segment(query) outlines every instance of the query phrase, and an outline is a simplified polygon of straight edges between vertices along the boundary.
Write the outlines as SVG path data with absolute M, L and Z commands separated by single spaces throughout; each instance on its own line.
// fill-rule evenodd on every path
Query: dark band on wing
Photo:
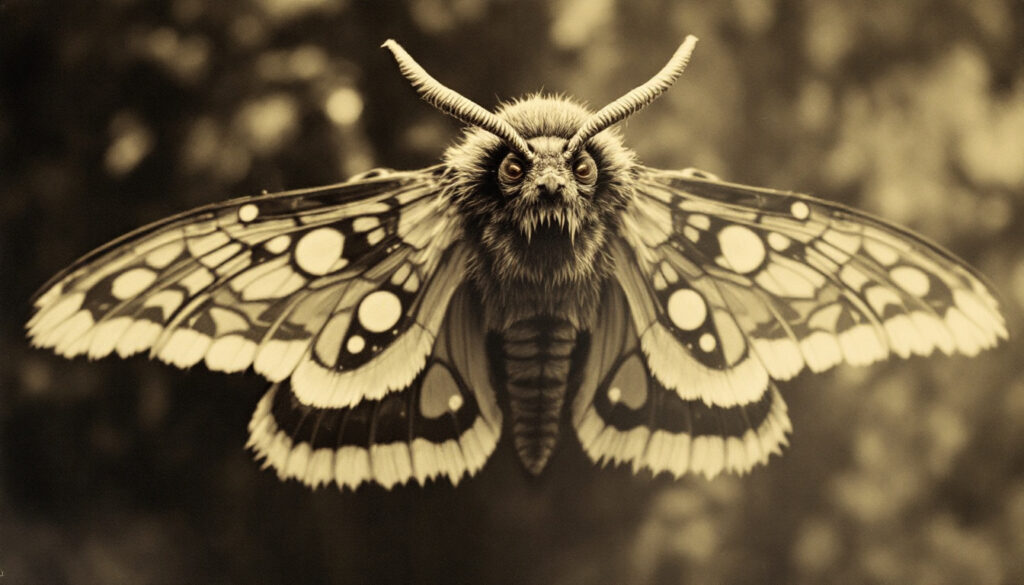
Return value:
M 596 391 L 593 402 L 595 410 L 606 423 L 621 431 L 626 431 L 640 427 L 663 430 L 675 434 L 685 433 L 694 437 L 701 436 L 741 437 L 749 430 L 759 428 L 771 413 L 774 397 L 768 386 L 756 401 L 730 407 L 710 405 L 701 400 L 684 400 L 673 390 L 667 389 L 646 369 L 647 380 L 645 388 L 640 389 L 636 387 L 613 390 L 613 376 L 609 375 Z M 628 399 L 629 393 L 644 397 L 641 401 Z M 636 383 L 639 378 L 634 377 L 632 381 Z
M 274 395 L 271 412 L 277 427 L 291 437 L 294 443 L 309 443 L 313 449 L 352 446 L 367 448 L 372 445 L 399 442 L 410 442 L 418 437 L 436 443 L 458 438 L 463 432 L 471 427 L 481 414 L 472 392 L 464 389 L 458 409 L 446 412 L 436 417 L 423 416 L 420 404 L 422 384 L 427 368 L 406 392 L 389 394 L 380 400 L 364 400 L 355 406 L 346 408 L 318 408 L 303 403 L 293 394 L 287 381 L 278 384 Z

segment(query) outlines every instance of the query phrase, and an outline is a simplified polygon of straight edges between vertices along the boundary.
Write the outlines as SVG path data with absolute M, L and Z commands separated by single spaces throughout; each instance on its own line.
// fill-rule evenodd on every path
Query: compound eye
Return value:
M 596 167 L 594 161 L 590 158 L 578 160 L 575 164 L 573 170 L 574 174 L 579 181 L 586 183 L 592 182 L 595 178 L 596 174 Z
M 522 180 L 525 174 L 525 169 L 523 163 L 515 155 L 510 155 L 503 160 L 499 169 L 502 181 L 510 183 L 517 183 Z

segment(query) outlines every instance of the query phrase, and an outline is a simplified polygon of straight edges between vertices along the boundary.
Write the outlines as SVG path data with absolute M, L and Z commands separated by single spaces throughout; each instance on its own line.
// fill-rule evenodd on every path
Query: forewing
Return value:
M 379 399 L 367 400 L 345 408 L 323 408 L 310 405 L 296 396 L 288 381 L 273 385 L 260 402 L 250 424 L 249 446 L 283 479 L 294 478 L 314 488 L 334 482 L 340 487 L 354 488 L 365 482 L 375 482 L 387 488 L 415 479 L 419 484 L 443 475 L 456 485 L 463 476 L 477 473 L 492 452 L 500 435 L 501 417 L 488 373 L 480 308 L 463 285 L 455 294 L 426 364 L 408 387 Z
M 685 398 L 725 407 L 748 404 L 762 396 L 771 379 L 787 380 L 806 367 L 818 373 L 843 361 L 863 365 L 891 356 L 929 355 L 936 349 L 973 355 L 1008 336 L 996 300 L 979 277 L 954 256 L 922 238 L 863 213 L 801 195 L 728 184 L 698 172 L 668 172 L 645 170 L 640 177 L 637 198 L 624 216 L 621 241 L 615 249 L 617 277 L 623 288 L 647 363 L 656 379 Z
M 294 395 L 307 404 L 328 407 L 352 406 L 364 398 L 379 399 L 392 390 L 406 387 L 424 365 L 451 294 L 462 280 L 463 252 L 456 243 L 458 232 L 443 195 L 444 168 L 438 167 L 421 171 L 385 174 L 328 187 L 238 199 L 197 209 L 144 227 L 86 256 L 48 284 L 35 301 L 37 311 L 27 327 L 34 343 L 68 357 L 85 354 L 94 359 L 115 352 L 124 357 L 148 349 L 150 355 L 183 368 L 203 362 L 212 370 L 234 372 L 250 367 L 276 383 L 290 378 Z

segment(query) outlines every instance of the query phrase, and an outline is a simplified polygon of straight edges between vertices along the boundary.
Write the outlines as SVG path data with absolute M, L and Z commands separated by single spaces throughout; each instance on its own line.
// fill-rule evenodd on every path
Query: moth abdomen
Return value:
M 539 316 L 516 322 L 501 333 L 501 366 L 503 370 L 504 387 L 508 397 L 509 412 L 516 451 L 526 468 L 533 474 L 540 473 L 550 458 L 557 443 L 563 407 L 568 391 L 571 367 L 579 335 L 569 321 L 556 316 Z

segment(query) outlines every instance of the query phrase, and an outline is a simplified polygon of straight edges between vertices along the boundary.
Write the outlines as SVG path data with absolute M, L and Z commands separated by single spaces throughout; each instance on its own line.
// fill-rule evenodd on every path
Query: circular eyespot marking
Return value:
M 366 344 L 365 340 L 362 336 L 356 335 L 352 335 L 346 344 L 346 350 L 351 354 L 358 354 L 364 350 Z
M 378 290 L 366 296 L 359 305 L 358 312 L 359 323 L 366 329 L 375 333 L 380 333 L 388 330 L 398 323 L 402 315 L 402 308 L 400 299 L 392 292 Z
M 930 287 L 930 282 L 928 276 L 922 271 L 916 267 L 903 265 L 893 268 L 890 272 L 890 276 L 896 284 L 912 295 L 919 297 L 923 297 L 928 294 Z
M 722 229 L 718 236 L 719 244 L 723 257 L 734 270 L 742 274 L 746 274 L 755 270 L 762 264 L 766 256 L 766 250 L 764 244 L 759 236 L 749 228 L 738 225 L 730 225 Z
M 309 274 L 316 275 L 325 275 L 341 256 L 344 244 L 344 236 L 336 230 L 331 228 L 318 228 L 303 235 L 296 245 L 294 251 L 294 259 L 299 268 Z
M 452 412 L 456 412 L 460 409 L 464 402 L 464 400 L 460 394 L 454 394 L 449 397 L 448 402 L 448 409 Z
M 622 397 L 622 390 L 617 387 L 613 387 L 608 390 L 607 395 L 609 402 L 614 405 L 621 401 Z
M 704 352 L 709 353 L 713 351 L 717 347 L 717 342 L 714 336 L 710 333 L 703 333 L 699 339 L 699 346 Z
M 668 300 L 668 315 L 671 322 L 675 327 L 685 331 L 693 331 L 700 327 L 706 320 L 708 313 L 708 307 L 702 296 L 691 288 L 681 288 L 672 293 Z
M 239 221 L 246 223 L 253 221 L 259 216 L 259 209 L 257 205 L 251 203 L 247 203 L 239 208 L 237 214 Z
M 804 201 L 795 201 L 790 207 L 790 212 L 793 217 L 800 220 L 807 220 L 810 216 L 810 208 Z

